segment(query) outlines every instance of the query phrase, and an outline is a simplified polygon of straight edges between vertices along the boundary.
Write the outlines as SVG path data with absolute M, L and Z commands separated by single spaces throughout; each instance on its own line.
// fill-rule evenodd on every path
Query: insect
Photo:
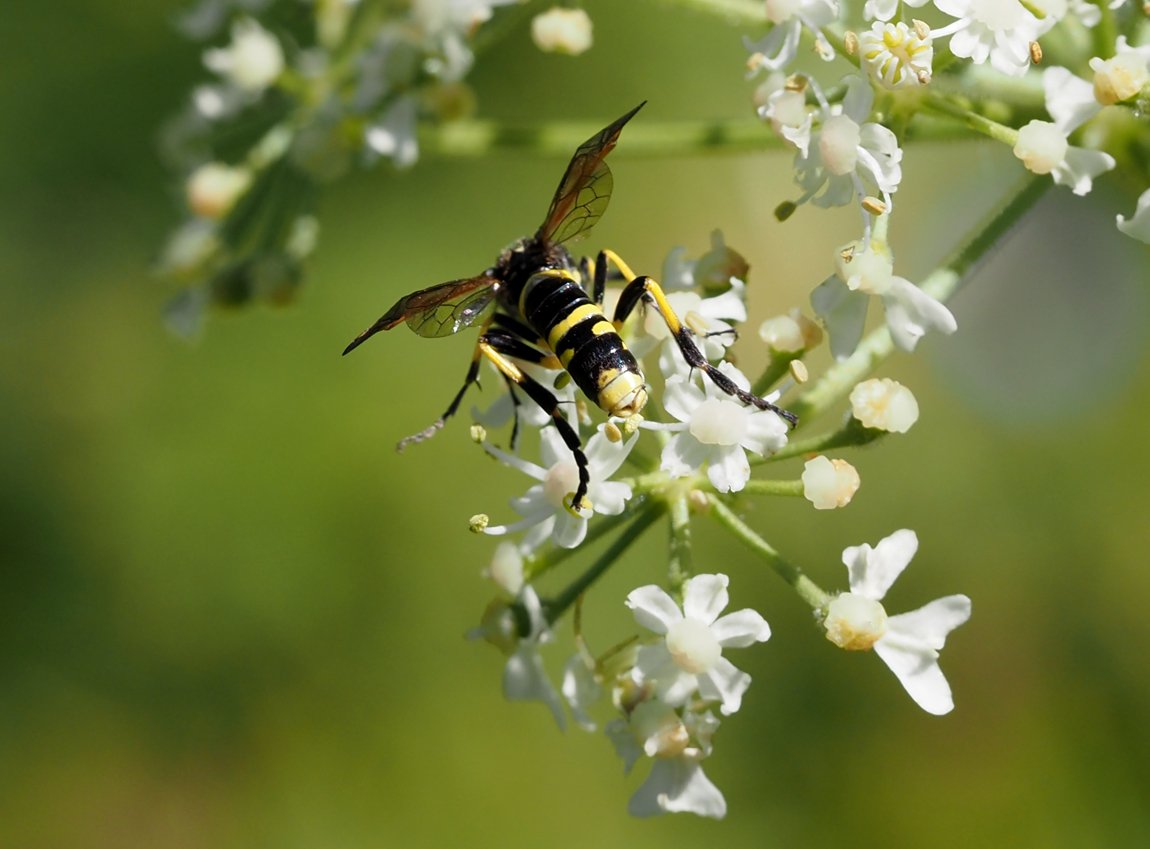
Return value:
M 591 506 L 587 497 L 590 474 L 579 436 L 563 414 L 557 397 L 523 370 L 517 362 L 534 363 L 548 369 L 565 370 L 583 392 L 611 417 L 628 418 L 640 414 L 648 400 L 648 389 L 638 363 L 619 335 L 620 328 L 641 300 L 660 312 L 688 364 L 704 373 L 719 388 L 744 403 L 779 414 L 794 426 L 796 416 L 745 390 L 708 362 L 693 339 L 692 331 L 679 321 L 655 279 L 636 275 L 613 250 L 601 250 L 594 261 L 575 261 L 564 244 L 588 233 L 605 212 L 614 182 L 605 158 L 615 146 L 623 128 L 646 102 L 632 109 L 579 146 L 562 177 L 541 227 L 531 236 L 520 239 L 500 254 L 494 265 L 477 276 L 447 282 L 406 295 L 346 347 L 345 355 L 376 333 L 404 323 L 422 337 L 444 337 L 480 322 L 480 334 L 463 384 L 446 410 L 430 427 L 399 442 L 398 449 L 433 436 L 457 410 L 468 388 L 477 382 L 481 360 L 489 360 L 506 381 L 515 401 L 514 387 L 518 387 L 546 412 L 574 457 L 580 478 L 569 504 L 576 513 Z M 610 322 L 602 307 L 610 265 L 627 282 Z

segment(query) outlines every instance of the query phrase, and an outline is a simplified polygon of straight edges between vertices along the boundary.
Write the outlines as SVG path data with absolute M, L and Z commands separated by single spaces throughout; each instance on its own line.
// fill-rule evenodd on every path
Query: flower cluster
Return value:
M 682 811 L 721 818 L 727 802 L 702 769 L 720 725 L 743 706 L 752 679 L 728 659 L 727 650 L 752 648 L 772 635 L 764 617 L 748 607 L 727 614 L 729 577 L 696 568 L 691 523 L 712 519 L 791 586 L 831 645 L 850 651 L 874 651 L 922 710 L 945 715 L 955 704 L 937 660 L 948 634 L 970 616 L 970 599 L 950 594 L 909 613 L 888 615 L 881 601 L 918 550 L 918 536 L 909 529 L 842 551 L 848 578 L 843 592 L 826 591 L 741 518 L 741 501 L 758 496 L 802 497 L 817 511 L 843 509 L 859 493 L 863 476 L 838 452 L 907 432 L 919 419 L 919 404 L 908 386 L 871 375 L 888 355 L 958 331 L 946 302 L 969 270 L 1053 184 L 1084 196 L 1101 176 L 1120 167 L 1140 193 L 1132 217 L 1115 214 L 1119 231 L 1150 244 L 1150 169 L 1140 151 L 1150 148 L 1150 6 L 1121 0 L 766 0 L 760 4 L 715 3 L 715 12 L 760 27 L 744 39 L 763 144 L 790 150 L 797 195 L 775 206 L 780 223 L 803 209 L 853 207 L 859 223 L 848 244 L 826 246 L 826 267 L 809 277 L 810 311 L 795 305 L 766 320 L 738 366 L 731 347 L 747 319 L 748 263 L 717 234 L 698 260 L 675 248 L 665 260 L 658 299 L 647 289 L 638 309 L 610 324 L 618 289 L 608 289 L 601 329 L 617 331 L 643 368 L 645 409 L 622 420 L 595 414 L 546 340 L 526 356 L 527 338 L 492 382 L 510 389 L 474 415 L 473 438 L 488 456 L 530 478 L 502 523 L 482 512 L 471 519 L 472 531 L 500 539 L 487 574 L 499 589 L 474 633 L 504 652 L 503 689 L 509 699 L 542 701 L 562 726 L 603 727 L 628 772 L 647 759 L 651 770 L 630 801 L 636 816 Z M 187 216 L 162 253 L 162 270 L 186 286 L 168 313 L 173 327 L 194 330 L 204 306 L 290 298 L 317 239 L 315 196 L 326 181 L 385 159 L 400 169 L 418 162 L 421 126 L 470 118 L 476 99 L 464 81 L 479 51 L 497 38 L 520 0 L 419 0 L 398 4 L 351 0 L 203 0 L 181 23 L 188 36 L 205 42 L 201 60 L 209 77 L 165 133 L 165 151 L 184 184 Z M 950 138 L 980 136 L 1007 147 L 1032 176 L 1025 188 L 958 242 L 957 252 L 921 281 L 898 275 L 889 232 L 904 176 L 904 147 L 919 134 Z M 649 526 L 664 519 L 670 527 L 666 579 L 615 599 L 633 612 L 636 629 L 592 651 L 601 636 L 583 628 L 580 607 L 595 583 Z M 539 49 L 577 57 L 591 47 L 592 25 L 586 11 L 562 6 L 535 14 L 529 33 Z M 556 687 L 545 654 L 569 612 L 574 620 L 575 648 Z M 547 594 L 560 565 L 594 543 L 609 540 L 592 564 Z M 543 411 L 514 394 L 527 375 L 559 405 Z M 812 375 L 825 339 L 831 365 Z M 585 289 L 596 281 L 588 261 L 581 266 Z M 490 436 L 511 427 L 507 445 Z
M 520 0 L 419 0 L 392 5 L 372 0 L 301 0 L 256 0 L 201 0 L 178 21 L 185 36 L 205 44 L 201 59 L 210 79 L 194 89 L 185 108 L 170 122 L 163 135 L 163 153 L 185 187 L 186 218 L 170 236 L 159 260 L 159 272 L 183 287 L 167 308 L 168 325 L 185 336 L 200 326 L 206 306 L 240 306 L 254 301 L 283 302 L 292 299 L 317 240 L 316 200 L 322 186 L 350 172 L 386 160 L 398 168 L 411 167 L 419 158 L 418 126 L 422 123 L 460 121 L 475 112 L 475 97 L 465 81 L 479 51 Z M 532 36 L 540 50 L 575 55 L 591 47 L 592 25 L 585 12 L 556 7 L 534 17 Z
M 846 507 L 860 488 L 860 474 L 846 459 L 821 453 L 823 448 L 862 444 L 892 433 L 905 433 L 919 418 L 912 391 L 892 379 L 865 379 L 849 387 L 850 417 L 830 433 L 797 442 L 782 415 L 743 403 L 720 385 L 724 378 L 739 389 L 802 405 L 806 391 L 819 395 L 829 378 L 811 382 L 803 359 L 824 340 L 818 325 L 796 308 L 763 322 L 759 334 L 768 363 L 754 383 L 728 359 L 730 343 L 746 317 L 747 262 L 715 232 L 710 250 L 696 261 L 675 248 L 666 261 L 667 300 L 716 375 L 690 367 L 659 311 L 649 306 L 620 327 L 628 348 L 640 356 L 650 380 L 661 377 L 662 391 L 652 391 L 642 421 L 609 419 L 592 427 L 587 405 L 540 367 L 530 373 L 558 396 L 571 429 L 590 433 L 583 448 L 590 474 L 589 505 L 575 511 L 571 497 L 579 482 L 578 462 L 555 426 L 528 404 L 511 405 L 504 395 L 486 410 L 473 409 L 473 434 L 487 454 L 531 479 L 525 494 L 509 500 L 516 519 L 495 525 L 485 513 L 472 517 L 472 530 L 501 539 L 487 574 L 500 588 L 475 635 L 487 639 L 507 655 L 502 686 L 508 699 L 542 701 L 564 728 L 568 712 L 577 726 L 592 731 L 601 726 L 629 772 L 644 760 L 651 766 L 628 806 L 636 817 L 683 811 L 716 818 L 726 814 L 725 797 L 702 769 L 721 723 L 741 709 L 752 678 L 729 660 L 728 650 L 753 647 L 771 637 L 764 616 L 749 608 L 727 613 L 729 577 L 693 568 L 689 529 L 694 516 L 710 516 L 753 548 L 797 588 L 832 643 L 847 650 L 874 649 L 921 708 L 938 715 L 953 708 L 950 689 L 936 662 L 945 634 L 969 616 L 969 601 L 960 595 L 943 599 L 908 615 L 887 617 L 879 601 L 918 547 L 913 531 L 900 531 L 875 546 L 848 547 L 842 556 L 850 571 L 849 592 L 826 593 L 778 556 L 732 509 L 732 494 L 802 496 L 818 511 Z M 645 528 L 668 514 L 672 538 L 668 585 L 645 584 L 625 596 L 639 630 L 597 656 L 576 612 L 576 650 L 564 667 L 561 685 L 552 684 L 543 655 L 555 640 L 555 626 Z M 535 587 L 574 551 L 622 527 L 608 551 L 557 594 L 543 597 Z M 491 443 L 489 428 L 510 428 L 514 434 L 538 431 L 539 464 Z M 806 458 L 798 479 L 762 478 L 752 472 L 791 457 Z

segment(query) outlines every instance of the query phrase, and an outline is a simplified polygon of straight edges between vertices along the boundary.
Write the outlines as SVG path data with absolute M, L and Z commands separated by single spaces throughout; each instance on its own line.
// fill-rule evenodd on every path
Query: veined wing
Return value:
M 401 299 L 371 326 L 356 337 L 342 352 L 347 354 L 380 330 L 388 330 L 405 321 L 416 334 L 427 337 L 440 337 L 453 334 L 472 324 L 494 304 L 498 280 L 489 276 L 482 275 L 475 277 L 447 282 L 412 293 Z
M 536 236 L 545 242 L 563 243 L 587 233 L 603 214 L 608 204 L 614 180 L 604 159 L 614 147 L 623 127 L 644 105 L 644 101 L 582 144 L 576 151 L 559 184 L 544 222 Z

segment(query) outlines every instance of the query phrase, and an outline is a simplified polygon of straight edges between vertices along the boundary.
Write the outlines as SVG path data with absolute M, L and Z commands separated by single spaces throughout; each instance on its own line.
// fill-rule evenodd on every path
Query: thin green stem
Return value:
M 690 521 L 690 511 L 687 498 L 689 489 L 677 487 L 668 501 L 670 517 L 670 545 L 668 571 L 669 582 L 673 592 L 678 594 L 686 580 L 694 573 L 694 567 Z
M 829 600 L 828 594 L 807 577 L 800 569 L 787 561 L 760 536 L 745 523 L 716 495 L 709 493 L 708 498 L 711 509 L 711 515 L 737 538 L 758 555 L 814 609 L 825 607 Z
M 578 548 L 565 548 L 553 546 L 542 553 L 524 559 L 524 572 L 526 580 L 534 580 L 578 552 L 583 550 L 648 508 L 641 498 L 632 498 L 624 511 L 616 515 L 604 516 L 589 524 L 588 532 Z
M 1018 192 L 1000 209 L 994 211 L 971 230 L 966 240 L 922 283 L 921 288 L 940 301 L 946 301 L 963 285 L 972 270 L 991 250 L 1029 211 L 1053 184 L 1049 178 L 1028 175 Z M 801 418 L 811 419 L 837 402 L 893 352 L 894 345 L 888 329 L 884 326 L 869 334 L 850 357 L 833 365 L 798 399 L 788 406 Z
M 548 624 L 554 624 L 571 605 L 600 577 L 614 564 L 628 547 L 655 521 L 663 514 L 665 508 L 661 502 L 654 502 L 646 505 L 634 520 L 597 560 L 581 575 L 557 596 L 544 602 Z
M 931 92 L 923 100 L 924 108 L 939 114 L 947 115 L 961 121 L 969 128 L 990 138 L 1013 146 L 1017 142 L 1018 130 L 992 120 L 961 105 L 950 98 Z
M 594 133 L 599 122 L 549 122 L 545 125 L 508 125 L 492 121 L 468 120 L 418 128 L 421 154 L 463 158 L 478 158 L 494 153 L 512 153 L 529 152 L 541 156 L 569 157 L 572 150 Z M 615 155 L 642 156 L 678 156 L 711 153 L 744 153 L 783 148 L 783 143 L 766 129 L 762 122 L 746 119 L 636 123 L 628 126 L 625 145 L 621 145 Z
M 766 24 L 767 20 L 763 3 L 752 0 L 661 0 L 666 5 L 676 6 L 719 17 L 732 24 L 741 26 Z
M 752 393 L 761 397 L 769 393 L 776 383 L 790 372 L 790 364 L 793 360 L 798 359 L 803 355 L 804 351 L 792 352 L 779 352 L 771 349 L 771 358 L 763 372 L 757 379 L 751 389 Z
M 750 479 L 740 492 L 744 494 L 782 496 L 802 496 L 804 492 L 803 481 L 797 480 Z

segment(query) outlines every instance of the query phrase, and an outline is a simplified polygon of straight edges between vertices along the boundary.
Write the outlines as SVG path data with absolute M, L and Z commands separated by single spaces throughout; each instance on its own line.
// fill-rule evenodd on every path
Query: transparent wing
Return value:
M 377 332 L 390 329 L 405 322 L 416 334 L 427 337 L 440 337 L 453 334 L 474 323 L 494 305 L 499 280 L 482 274 L 476 277 L 452 281 L 415 292 L 402 298 L 370 327 L 357 336 L 344 350 L 344 355 L 357 347 Z
M 559 184 L 544 222 L 536 236 L 546 242 L 562 243 L 587 233 L 603 214 L 608 204 L 613 184 L 611 172 L 604 160 L 614 147 L 623 127 L 644 105 L 644 101 L 582 144 L 576 151 Z

